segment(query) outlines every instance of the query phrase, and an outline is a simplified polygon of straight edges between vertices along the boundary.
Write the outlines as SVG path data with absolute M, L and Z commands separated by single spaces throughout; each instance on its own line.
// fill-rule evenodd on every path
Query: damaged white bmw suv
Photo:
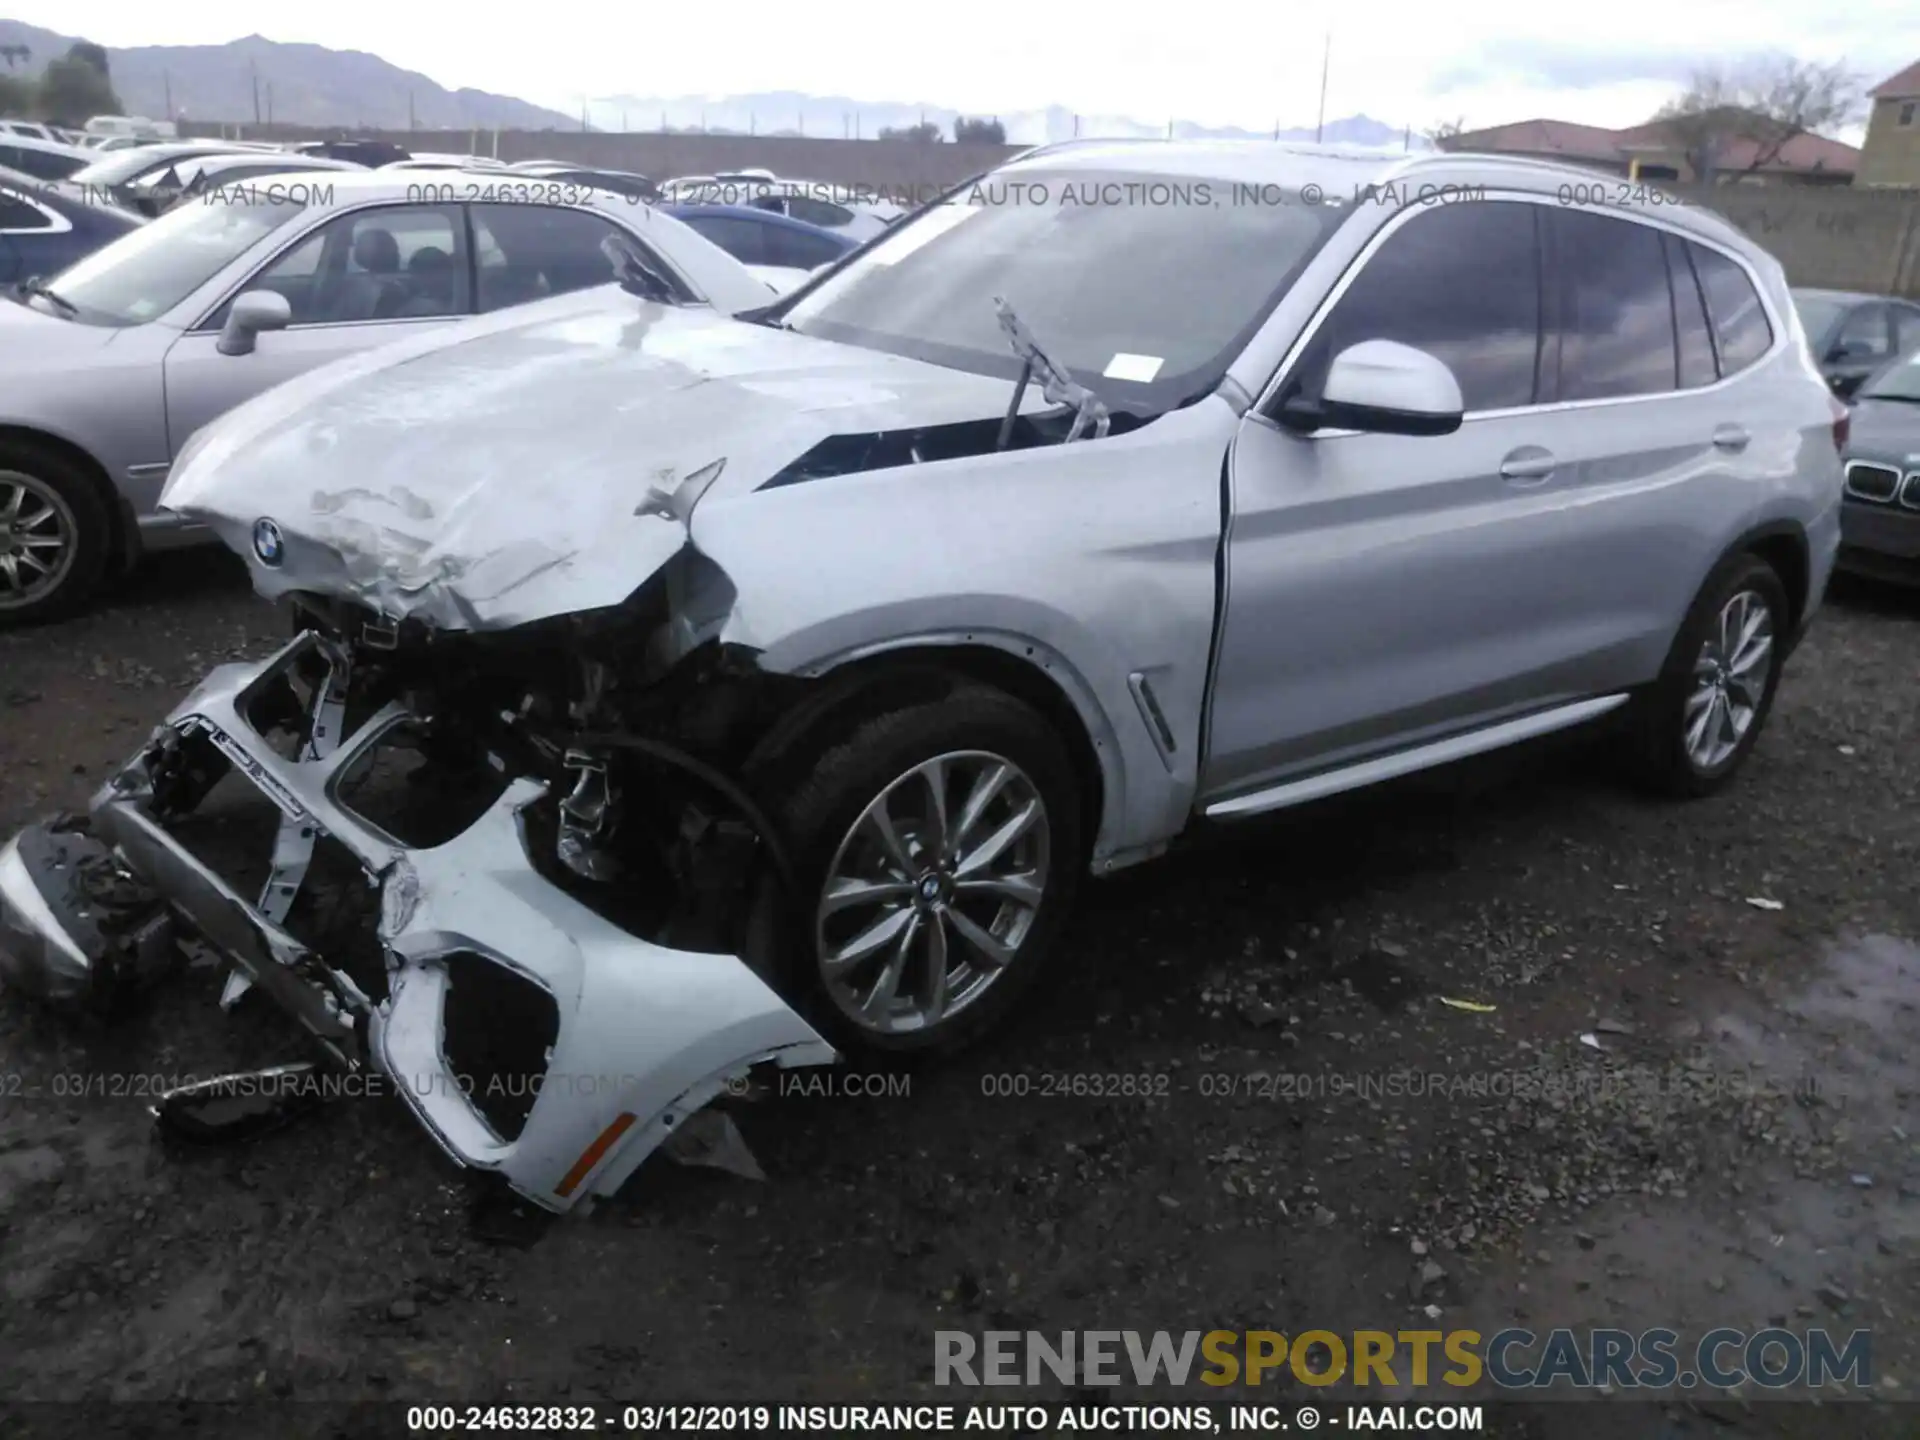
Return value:
M 1081 880 L 1154 856 L 1196 823 L 1258 814 L 1613 715 L 1647 776 L 1684 795 L 1724 784 L 1756 742 L 1789 651 L 1820 603 L 1839 537 L 1841 418 L 1809 356 L 1779 266 L 1714 216 L 1654 197 L 1620 208 L 1568 203 L 1592 177 L 1532 163 L 1451 155 L 1385 158 L 1279 144 L 1099 143 L 1044 148 L 956 191 L 764 311 L 737 319 L 678 304 L 638 266 L 622 284 L 505 312 L 307 374 L 212 423 L 182 453 L 161 503 L 217 531 L 296 617 L 295 638 L 270 660 L 215 669 L 79 818 L 27 829 L 0 852 L 0 974 L 54 1000 L 104 1005 L 154 982 L 190 936 L 230 961 L 229 1001 L 255 987 L 302 1023 L 327 1066 L 386 1074 L 446 1151 L 555 1211 L 614 1188 L 687 1117 L 754 1066 L 948 1046 L 979 1034 L 1030 993 Z M 245 882 L 202 859 L 191 827 L 217 782 L 264 806 L 278 836 Z M 310 896 L 329 853 L 368 902 L 350 937 L 321 935 Z M 380 768 L 403 753 L 428 801 L 381 810 Z

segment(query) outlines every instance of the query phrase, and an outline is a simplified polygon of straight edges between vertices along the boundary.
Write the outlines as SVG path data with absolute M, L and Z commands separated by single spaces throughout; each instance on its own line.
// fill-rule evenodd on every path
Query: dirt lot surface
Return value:
M 155 1144 L 142 1092 L 152 1081 L 298 1054 L 287 1031 L 251 1001 L 222 1016 L 213 971 L 188 969 L 144 1017 L 87 1030 L 0 994 L 0 1393 L 24 1399 L 284 1398 L 969 1400 L 930 1385 L 935 1330 L 1629 1327 L 1872 1330 L 1873 1382 L 1859 1402 L 1812 1411 L 1744 1392 L 1669 1391 L 1664 1409 L 1563 1403 L 1496 1413 L 1497 1433 L 1536 1435 L 1913 1435 L 1920 1384 L 1920 1051 L 1920 600 L 1845 588 L 1791 663 L 1771 725 L 1740 782 L 1718 799 L 1672 807 L 1627 794 L 1583 750 L 1552 750 L 1293 815 L 1092 887 L 1048 1001 L 981 1052 L 853 1094 L 800 1090 L 737 1108 L 765 1181 L 650 1159 L 616 1201 L 515 1245 L 476 1232 L 465 1185 L 393 1099 L 351 1101 L 253 1144 L 179 1156 Z M 77 805 L 209 665 L 259 652 L 286 631 L 221 554 L 154 565 L 99 615 L 0 639 L 0 829 Z M 1272 1380 L 1253 1398 L 1297 1403 L 1321 1392 Z

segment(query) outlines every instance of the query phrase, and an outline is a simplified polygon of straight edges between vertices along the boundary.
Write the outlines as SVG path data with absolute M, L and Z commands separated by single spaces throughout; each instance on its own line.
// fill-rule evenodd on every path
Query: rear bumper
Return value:
M 158 972 L 168 923 L 200 936 L 299 1023 L 338 1069 L 382 1072 L 444 1151 L 465 1165 L 500 1173 L 519 1193 L 552 1210 L 567 1210 L 588 1194 L 610 1194 L 673 1128 L 756 1063 L 819 1064 L 835 1059 L 832 1049 L 738 957 L 671 950 L 623 931 L 538 874 L 528 856 L 521 812 L 545 792 L 539 781 L 517 780 L 462 835 L 429 849 L 406 848 L 338 802 L 334 782 L 409 714 L 395 705 L 368 720 L 325 759 L 290 760 L 277 753 L 245 720 L 250 695 L 323 642 L 309 633 L 263 664 L 216 668 L 94 800 L 92 828 L 131 889 L 131 899 L 107 920 L 139 931 L 130 960 L 95 934 L 103 912 L 48 858 L 61 832 L 35 826 L 0 851 L 0 977 L 53 999 L 85 1000 L 145 957 L 143 976 Z M 282 843 L 325 835 L 347 848 L 379 894 L 378 936 L 386 955 L 388 996 L 379 1002 L 202 863 L 170 831 L 156 794 L 185 745 L 204 740 L 281 811 Z M 545 993 L 558 1020 L 530 1110 L 515 1134 L 503 1136 L 474 1100 L 473 1081 L 447 1059 L 450 973 L 474 963 L 499 966 Z

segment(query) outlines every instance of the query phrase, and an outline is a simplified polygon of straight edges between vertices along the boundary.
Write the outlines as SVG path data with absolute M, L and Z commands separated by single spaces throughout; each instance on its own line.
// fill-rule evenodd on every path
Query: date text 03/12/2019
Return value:
M 1147 1405 L 815 1405 L 413 1406 L 407 1409 L 407 1430 L 414 1434 L 498 1431 L 748 1434 L 872 1434 L 910 1436 L 969 1431 L 1008 1433 L 1312 1433 L 1326 1426 L 1358 1431 L 1386 1430 L 1419 1434 L 1475 1433 L 1484 1427 L 1482 1407 L 1474 1405 L 1285 1406 Z

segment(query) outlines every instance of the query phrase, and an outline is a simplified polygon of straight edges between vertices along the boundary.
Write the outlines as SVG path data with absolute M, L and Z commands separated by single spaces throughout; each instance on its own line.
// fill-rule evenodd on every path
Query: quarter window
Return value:
M 1687 247 L 1704 292 L 1716 342 L 1720 373 L 1724 376 L 1734 374 L 1758 361 L 1772 347 L 1773 335 L 1761 300 L 1744 268 L 1725 254 L 1690 241 Z
M 1468 412 L 1534 404 L 1542 333 L 1537 205 L 1522 202 L 1486 201 L 1429 208 L 1396 228 L 1367 261 L 1316 332 L 1300 365 L 1298 394 L 1318 395 L 1334 355 L 1370 339 L 1388 339 L 1423 350 L 1446 363 L 1457 377 Z
M 1676 317 L 1676 350 L 1679 387 L 1686 389 L 1712 384 L 1717 377 L 1711 330 L 1699 284 L 1687 255 L 1685 242 L 1674 235 L 1662 236 L 1667 259 Z
M 1552 213 L 1559 300 L 1559 400 L 1597 400 L 1664 393 L 1674 389 L 1677 368 L 1674 311 L 1660 233 L 1648 226 L 1583 210 L 1565 209 Z

